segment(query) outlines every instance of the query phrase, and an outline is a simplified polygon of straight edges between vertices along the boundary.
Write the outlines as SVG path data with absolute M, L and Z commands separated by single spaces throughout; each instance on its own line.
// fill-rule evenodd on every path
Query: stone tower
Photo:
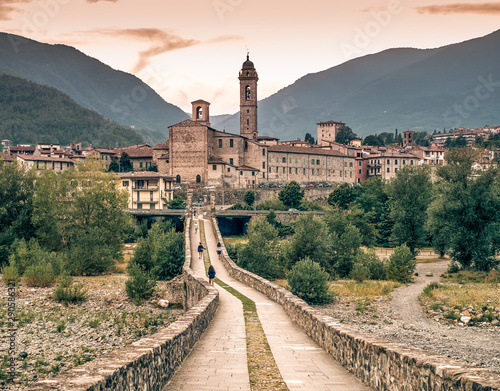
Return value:
M 256 140 L 258 136 L 257 123 L 257 88 L 258 76 L 253 63 L 249 60 L 249 56 L 247 53 L 247 59 L 243 64 L 242 69 L 239 74 L 240 86 L 240 135 L 251 139 Z

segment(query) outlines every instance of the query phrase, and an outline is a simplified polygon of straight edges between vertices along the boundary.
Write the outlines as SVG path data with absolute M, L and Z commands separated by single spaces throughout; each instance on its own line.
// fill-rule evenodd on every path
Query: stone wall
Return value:
M 213 319 L 219 304 L 219 296 L 218 291 L 201 278 L 195 275 L 190 268 L 191 260 L 190 241 L 188 237 L 190 220 L 188 218 L 185 231 L 186 260 L 183 268 L 184 284 L 186 291 L 186 305 L 190 308 L 181 319 L 152 335 L 135 342 L 124 348 L 112 352 L 71 370 L 54 378 L 38 382 L 27 390 L 34 391 L 65 390 L 80 391 L 127 390 L 131 391 L 142 390 L 161 390 L 174 373 Z
M 288 316 L 306 332 L 310 337 L 327 351 L 339 363 L 363 382 L 375 390 L 405 391 L 442 391 L 446 390 L 481 391 L 500 390 L 500 374 L 459 362 L 400 344 L 359 332 L 337 322 L 333 318 L 323 315 L 287 290 L 239 267 L 230 258 L 223 247 L 223 261 L 231 277 L 254 288 L 282 306 Z M 223 242 L 215 220 L 211 220 L 218 237 L 218 241 Z

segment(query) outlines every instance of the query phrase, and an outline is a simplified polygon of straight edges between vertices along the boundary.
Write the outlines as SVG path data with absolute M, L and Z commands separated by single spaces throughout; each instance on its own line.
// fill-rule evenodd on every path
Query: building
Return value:
M 37 170 L 45 169 L 52 170 L 57 172 L 66 170 L 74 165 L 74 163 L 71 159 L 67 158 L 54 157 L 39 155 L 40 156 L 30 155 L 17 155 L 17 161 L 28 169 L 34 168 Z
M 402 152 L 398 152 L 394 150 L 389 150 L 378 154 L 369 155 L 364 158 L 367 160 L 367 177 L 380 176 L 383 180 L 389 181 L 396 176 L 398 170 L 408 165 L 410 166 L 422 164 L 421 159 L 417 156 L 413 154 Z
M 403 132 L 403 147 L 405 148 L 409 146 L 413 145 L 414 141 L 414 132 L 410 130 L 407 130 Z
M 127 191 L 129 195 L 129 202 L 128 207 L 131 209 L 166 209 L 169 203 L 173 198 L 173 186 L 174 178 L 166 175 L 159 174 L 155 172 L 146 171 L 144 172 L 139 172 L 117 173 L 120 180 L 119 188 Z
M 138 144 L 140 145 L 135 145 L 125 148 L 119 148 L 115 149 L 115 157 L 118 158 L 120 157 L 122 153 L 127 153 L 130 159 L 131 164 L 134 171 L 145 171 L 153 169 L 153 166 L 156 166 L 153 161 L 154 152 L 152 147 L 146 144 Z
M 323 142 L 336 142 L 336 136 L 338 132 L 341 128 L 345 126 L 345 123 L 330 120 L 330 121 L 321 122 L 317 123 L 317 145 L 323 145 Z

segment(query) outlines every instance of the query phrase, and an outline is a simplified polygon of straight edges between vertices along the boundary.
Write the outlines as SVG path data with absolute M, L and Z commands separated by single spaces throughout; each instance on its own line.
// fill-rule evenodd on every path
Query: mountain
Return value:
M 330 120 L 343 121 L 360 136 L 376 133 L 410 129 L 417 131 L 428 131 L 466 127 L 477 127 L 500 124 L 500 30 L 487 36 L 435 49 L 424 50 L 407 48 L 392 49 L 355 59 L 321 72 L 304 76 L 291 85 L 259 102 L 259 134 L 277 137 L 283 140 L 301 138 L 308 132 L 315 135 L 317 122 Z M 224 128 L 230 132 L 238 132 L 239 128 L 239 113 L 217 124 L 218 128 Z
M 42 85 L 53 87 L 66 94 L 83 107 L 96 111 L 105 117 L 125 126 L 130 126 L 162 132 L 161 140 L 155 140 L 163 143 L 168 131 L 169 126 L 189 118 L 180 108 L 166 102 L 151 88 L 135 76 L 124 72 L 115 70 L 97 60 L 86 55 L 72 47 L 63 45 L 51 45 L 41 43 L 15 35 L 0 33 L 0 73 L 8 74 L 26 79 Z
M 130 128 L 119 125 L 88 109 L 81 107 L 67 96 L 54 88 L 39 85 L 21 78 L 5 75 L 0 75 L 0 135 L 0 139 L 9 139 L 13 141 L 14 145 L 20 143 L 51 143 L 68 145 L 72 142 L 81 142 L 85 145 L 91 144 L 102 147 L 114 147 L 127 146 L 144 142 L 143 138 Z

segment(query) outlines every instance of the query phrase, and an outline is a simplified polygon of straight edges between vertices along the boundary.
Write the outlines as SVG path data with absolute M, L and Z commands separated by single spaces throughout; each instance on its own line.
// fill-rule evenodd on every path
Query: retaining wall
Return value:
M 28 389 L 32 391 L 65 390 L 79 391 L 126 390 L 133 391 L 140 390 L 149 391 L 162 389 L 191 350 L 212 320 L 219 305 L 219 295 L 217 290 L 209 285 L 205 280 L 194 274 L 190 268 L 191 260 L 191 246 L 189 237 L 190 225 L 190 219 L 186 219 L 185 236 L 186 260 L 183 268 L 184 286 L 186 290 L 185 304 L 189 309 L 184 316 L 174 323 L 152 335 L 137 341 L 126 347 L 112 352 L 71 370 L 54 378 L 38 382 Z
M 500 374 L 466 364 L 397 343 L 353 330 L 337 322 L 333 318 L 323 315 L 287 290 L 239 267 L 230 259 L 224 246 L 223 249 L 223 262 L 231 277 L 254 288 L 282 306 L 288 316 L 345 368 L 356 376 L 363 382 L 375 390 L 406 391 L 442 391 L 446 390 L 481 391 L 489 391 L 500 390 Z M 219 242 L 223 243 L 216 221 L 211 219 Z

